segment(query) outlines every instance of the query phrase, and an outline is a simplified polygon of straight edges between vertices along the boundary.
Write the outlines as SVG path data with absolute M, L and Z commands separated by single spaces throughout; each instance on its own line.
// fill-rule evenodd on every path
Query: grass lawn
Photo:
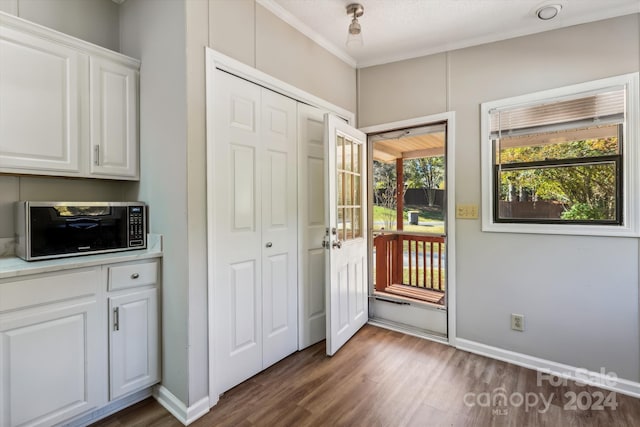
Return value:
M 443 211 L 438 208 L 423 206 L 405 206 L 404 211 L 403 209 L 405 222 L 403 226 L 404 231 L 411 232 L 444 234 L 444 230 Z M 388 230 L 396 230 L 396 210 L 374 205 L 373 208 L 373 228 L 376 229 L 383 227 Z M 414 225 L 408 223 L 408 211 L 418 211 L 418 223 L 429 223 L 429 225 Z

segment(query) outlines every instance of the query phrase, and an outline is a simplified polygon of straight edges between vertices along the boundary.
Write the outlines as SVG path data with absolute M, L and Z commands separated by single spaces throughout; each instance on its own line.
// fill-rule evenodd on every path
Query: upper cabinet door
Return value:
M 91 142 L 90 153 L 91 162 L 90 171 L 91 175 L 104 176 L 130 177 L 135 180 L 138 176 L 137 109 L 137 70 L 92 55 L 90 59 L 90 122 Z
M 78 143 L 79 139 L 79 69 L 86 57 L 72 48 L 5 27 L 0 27 L 0 172 L 41 173 L 72 175 L 79 173 Z

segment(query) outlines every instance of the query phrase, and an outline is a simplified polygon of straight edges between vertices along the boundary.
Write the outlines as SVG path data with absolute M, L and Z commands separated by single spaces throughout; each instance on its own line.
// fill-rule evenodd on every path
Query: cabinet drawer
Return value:
M 158 264 L 156 260 L 150 262 L 140 263 L 112 266 L 108 268 L 108 291 L 151 285 L 157 284 L 157 276 Z
M 0 280 L 0 313 L 7 311 L 56 302 L 96 294 L 100 280 L 99 269 L 80 269 L 72 272 L 53 274 L 42 274 L 13 279 L 6 279 Z

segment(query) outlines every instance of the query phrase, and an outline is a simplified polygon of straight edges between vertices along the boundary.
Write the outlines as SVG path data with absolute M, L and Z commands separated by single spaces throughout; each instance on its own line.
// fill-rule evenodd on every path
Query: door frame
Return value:
M 218 69 L 298 101 L 329 112 L 343 119 L 351 126 L 355 126 L 355 114 L 347 110 L 254 68 L 208 47 L 205 47 L 206 101 L 206 106 L 213 105 L 216 93 L 216 87 L 219 83 L 215 77 L 215 70 Z M 214 324 L 214 315 L 213 310 L 215 297 L 213 284 L 215 253 L 214 247 L 215 235 L 213 228 L 209 224 L 213 224 L 214 201 L 208 196 L 206 201 L 207 209 L 207 304 L 207 315 L 208 325 Z M 216 392 L 213 364 L 214 346 L 214 335 L 211 327 L 208 327 L 209 406 L 213 407 L 218 401 L 219 397 Z M 215 122 L 212 109 L 206 108 L 206 145 L 207 149 L 206 158 L 208 166 L 213 164 L 214 158 L 215 136 Z M 215 188 L 215 180 L 211 167 L 206 167 L 206 181 L 208 189 Z M 298 303 L 298 322 L 300 322 L 301 303 L 299 298 Z M 299 297 L 301 293 L 298 285 Z
M 455 112 L 451 111 L 443 113 L 369 126 L 359 129 L 366 134 L 382 133 L 403 128 L 417 127 L 439 122 L 447 122 L 446 143 L 447 174 L 446 179 L 447 201 L 447 216 L 446 220 L 447 250 L 447 341 L 449 345 L 456 347 L 456 271 L 455 196 Z M 369 196 L 368 212 L 372 212 L 372 201 Z M 369 282 L 373 284 L 371 274 L 373 269 L 369 268 Z M 371 243 L 371 223 L 367 233 Z M 372 254 L 370 249 L 369 260 L 371 265 Z M 372 179 L 369 172 L 368 180 Z M 366 161 L 370 161 L 369 154 Z M 373 149 L 368 146 L 368 150 Z

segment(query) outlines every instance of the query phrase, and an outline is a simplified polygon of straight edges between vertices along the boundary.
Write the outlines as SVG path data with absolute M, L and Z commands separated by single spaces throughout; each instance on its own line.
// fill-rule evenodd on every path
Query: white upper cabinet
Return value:
M 138 140 L 138 95 L 139 61 L 4 13 L 0 12 L 0 173 L 29 174 L 135 180 L 139 179 Z
M 25 169 L 32 173 L 79 172 L 79 76 L 81 55 L 75 49 L 41 38 L 0 26 L 0 167 L 4 170 L 9 168 Z
M 90 57 L 90 99 L 91 165 L 91 175 L 100 175 L 136 177 L 138 172 L 137 115 L 137 71 L 129 67 L 97 57 Z

